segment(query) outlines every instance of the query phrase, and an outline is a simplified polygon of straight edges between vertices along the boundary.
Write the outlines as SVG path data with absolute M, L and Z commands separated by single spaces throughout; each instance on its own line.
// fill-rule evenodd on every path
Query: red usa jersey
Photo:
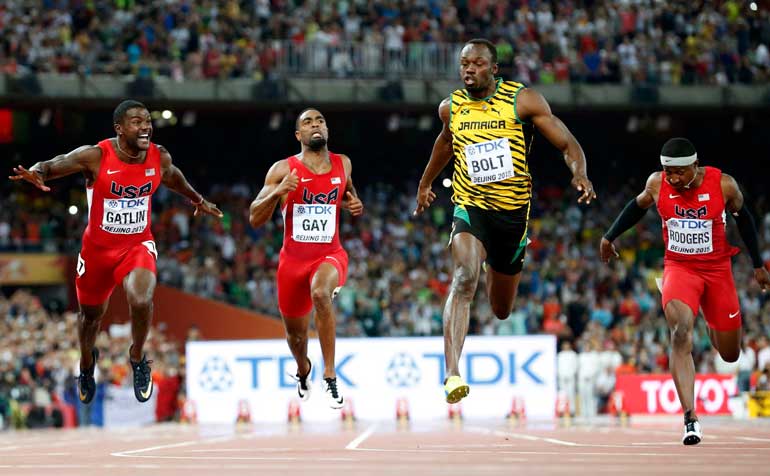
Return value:
M 665 248 L 665 260 L 671 260 L 697 263 L 706 260 L 724 259 L 737 253 L 738 249 L 729 245 L 726 238 L 725 203 L 721 186 L 722 171 L 713 167 L 705 167 L 703 182 L 696 189 L 677 190 L 669 184 L 663 171 L 657 206 L 657 208 L 662 220 Z
M 329 152 L 331 170 L 324 174 L 314 174 L 295 156 L 287 158 L 290 170 L 295 170 L 299 180 L 297 188 L 288 194 L 285 203 L 281 206 L 284 222 L 284 237 L 281 256 L 303 259 L 316 259 L 342 249 L 339 238 L 339 220 L 342 201 L 346 191 L 346 176 L 341 155 Z
M 114 150 L 111 138 L 98 143 L 102 153 L 101 165 L 97 176 L 92 186 L 87 188 L 87 193 L 89 208 L 89 218 L 84 237 L 101 246 L 116 248 L 128 247 L 141 242 L 153 239 L 151 231 L 151 196 L 159 187 L 161 180 L 161 167 L 160 152 L 157 146 L 151 143 L 143 163 L 131 164 L 121 161 Z

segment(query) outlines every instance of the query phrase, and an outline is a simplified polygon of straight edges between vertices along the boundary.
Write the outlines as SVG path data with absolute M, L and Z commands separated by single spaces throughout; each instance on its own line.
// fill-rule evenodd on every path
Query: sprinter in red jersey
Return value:
M 149 111 L 141 102 L 127 100 L 119 104 L 112 115 L 117 137 L 103 140 L 94 146 L 83 146 L 47 161 L 37 163 L 28 170 L 18 164 L 10 180 L 26 180 L 45 192 L 50 190 L 45 181 L 81 172 L 85 175 L 89 208 L 89 218 L 77 264 L 76 290 L 80 307 L 78 333 L 81 355 L 78 383 L 80 400 L 87 404 L 92 401 L 96 388 L 94 373 L 99 351 L 93 345 L 115 284 L 122 282 L 126 292 L 132 323 L 132 342 L 129 353 L 133 374 L 135 396 L 142 403 L 151 397 L 153 389 L 149 363 L 142 351 L 149 331 L 153 308 L 152 300 L 156 283 L 156 267 L 157 251 L 151 229 L 151 197 L 161 183 L 192 201 L 196 214 L 203 213 L 221 217 L 221 211 L 195 191 L 172 161 L 170 154 L 164 147 L 150 142 L 153 130 Z
M 358 197 L 351 178 L 352 164 L 347 156 L 330 152 L 327 147 L 328 131 L 324 116 L 316 109 L 310 108 L 301 112 L 297 119 L 295 136 L 301 145 L 301 153 L 275 163 L 268 171 L 263 188 L 250 206 L 250 222 L 256 229 L 268 221 L 279 202 L 284 220 L 284 237 L 277 274 L 278 303 L 286 330 L 288 344 L 297 364 L 297 394 L 304 402 L 310 395 L 311 363 L 307 355 L 308 331 L 311 311 L 315 308 L 315 321 L 320 341 L 325 368 L 321 385 L 330 407 L 337 409 L 342 408 L 344 401 L 337 384 L 335 368 L 335 316 L 331 301 L 339 288 L 344 285 L 347 274 L 348 256 L 340 244 L 339 233 L 340 209 L 347 209 L 354 217 L 363 214 L 363 205 Z
M 702 430 L 695 413 L 694 390 L 695 369 L 691 352 L 694 322 L 700 307 L 703 311 L 712 344 L 726 362 L 738 361 L 741 349 L 741 312 L 731 268 L 731 258 L 739 251 L 726 240 L 726 210 L 733 216 L 753 264 L 755 278 L 764 292 L 770 288 L 770 277 L 761 260 L 755 224 L 736 181 L 730 176 L 713 167 L 700 167 L 694 146 L 685 138 L 675 138 L 665 142 L 660 158 L 664 171 L 652 173 L 643 192 L 629 202 L 601 240 L 600 257 L 605 263 L 618 255 L 612 242 L 641 219 L 649 208 L 655 203 L 662 220 L 665 249 L 662 289 L 662 305 L 670 329 L 672 346 L 670 367 L 684 415 L 684 445 L 694 445 L 702 440 Z

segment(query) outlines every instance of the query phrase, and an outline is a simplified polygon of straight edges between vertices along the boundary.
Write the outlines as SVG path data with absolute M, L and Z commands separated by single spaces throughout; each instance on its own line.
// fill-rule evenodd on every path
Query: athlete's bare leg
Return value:
M 328 262 L 324 262 L 317 269 L 311 280 L 311 296 L 315 312 L 315 322 L 321 347 L 324 363 L 324 378 L 336 378 L 335 357 L 336 318 L 332 304 L 332 299 L 335 288 L 339 286 L 339 274 L 336 268 Z
M 454 272 L 449 294 L 443 311 L 444 343 L 444 348 L 446 368 L 446 377 L 459 376 L 459 361 L 467 332 L 469 324 L 470 305 L 475 295 L 478 283 L 481 262 L 486 258 L 486 252 L 482 243 L 475 237 L 469 233 L 462 232 L 457 234 L 453 237 L 451 250 L 454 264 Z
M 93 359 L 92 350 L 95 344 L 95 340 L 100 328 L 101 320 L 107 309 L 109 301 L 109 297 L 105 302 L 99 305 L 80 305 L 80 311 L 78 315 L 78 336 L 81 354 L 80 363 L 80 367 L 81 371 L 88 369 L 93 365 Z
M 308 339 L 308 331 L 310 314 L 300 317 L 288 317 L 284 316 L 283 320 L 286 331 L 286 339 L 291 352 L 296 361 L 298 370 L 297 372 L 300 376 L 304 376 L 308 374 L 310 370 L 310 363 L 307 355 Z
M 718 331 L 708 326 L 708 331 L 711 343 L 718 352 L 723 360 L 727 362 L 734 362 L 738 360 L 741 351 L 742 329 L 740 328 L 730 331 Z
M 126 292 L 131 319 L 132 339 L 132 345 L 129 352 L 132 362 L 140 362 L 142 358 L 144 345 L 149 332 L 153 311 L 153 297 L 156 284 L 156 278 L 153 272 L 145 268 L 135 268 L 123 279 L 123 285 Z
M 507 319 L 513 309 L 521 276 L 521 272 L 514 275 L 503 274 L 496 271 L 487 264 L 486 273 L 486 287 L 490 305 L 494 314 L 498 319 L 503 320 Z
M 694 391 L 695 369 L 692 355 L 694 316 L 690 307 L 683 302 L 675 299 L 667 303 L 664 311 L 670 329 L 672 348 L 670 362 L 670 368 L 682 408 L 686 414 L 689 410 L 691 418 L 695 418 Z

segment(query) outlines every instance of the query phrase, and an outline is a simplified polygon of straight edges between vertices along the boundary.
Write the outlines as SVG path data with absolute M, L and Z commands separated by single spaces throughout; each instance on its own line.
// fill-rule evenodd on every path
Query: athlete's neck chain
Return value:
M 141 155 L 141 152 L 135 156 L 133 156 L 125 152 L 120 146 L 120 141 L 119 137 L 116 141 L 116 144 L 118 149 L 122 154 L 131 159 L 139 159 Z

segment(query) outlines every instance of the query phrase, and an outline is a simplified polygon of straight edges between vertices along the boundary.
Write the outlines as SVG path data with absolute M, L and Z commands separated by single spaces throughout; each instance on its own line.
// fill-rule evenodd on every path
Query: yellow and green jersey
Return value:
M 449 127 L 453 137 L 454 164 L 453 185 L 453 202 L 458 205 L 474 206 L 486 210 L 514 210 L 527 205 L 531 197 L 531 180 L 527 160 L 532 140 L 533 126 L 519 120 L 516 110 L 516 98 L 524 86 L 520 83 L 498 79 L 496 90 L 491 96 L 481 99 L 470 96 L 465 89 L 458 89 L 451 94 Z

